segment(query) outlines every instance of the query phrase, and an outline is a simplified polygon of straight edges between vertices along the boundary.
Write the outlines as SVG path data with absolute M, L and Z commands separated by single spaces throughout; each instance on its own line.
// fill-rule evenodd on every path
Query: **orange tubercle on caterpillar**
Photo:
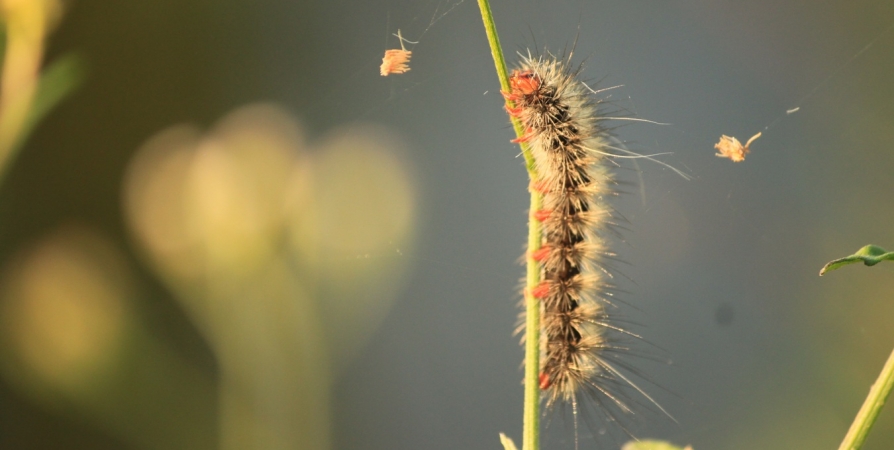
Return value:
M 541 81 L 538 75 L 531 71 L 527 71 L 515 70 L 509 78 L 510 92 L 501 91 L 502 96 L 509 102 L 515 103 L 520 102 L 533 95 L 536 95 L 541 86 Z M 507 103 L 504 107 L 508 114 L 512 117 L 521 119 L 524 111 L 524 106 L 511 106 Z M 525 134 L 515 139 L 511 140 L 512 143 L 524 143 L 529 141 L 536 135 L 536 131 L 529 127 L 525 129 Z
M 525 98 L 525 96 L 529 96 L 537 93 L 542 85 L 539 76 L 530 71 L 524 71 L 516 70 L 509 78 L 510 92 L 502 91 L 500 92 L 507 101 L 516 102 Z M 522 108 L 511 108 L 511 109 L 510 114 L 516 117 Z M 506 108 L 508 112 L 510 108 Z
M 541 372 L 539 375 L 539 386 L 541 390 L 546 390 L 550 388 L 552 384 L 548 374 Z
M 550 290 L 550 284 L 547 282 L 541 282 L 538 286 L 531 290 L 531 295 L 536 298 L 542 298 L 548 295 Z
M 512 143 L 524 143 L 529 141 L 536 135 L 535 131 L 531 129 L 527 129 L 524 135 L 515 139 L 511 140 Z
M 530 103 L 530 99 L 537 95 L 542 85 L 539 75 L 529 70 L 515 70 L 509 78 L 510 92 L 500 91 L 507 102 L 518 103 Z M 520 105 L 516 106 L 511 106 L 507 103 L 504 107 L 508 114 L 512 117 L 519 119 L 523 119 L 525 107 Z M 530 127 L 526 127 L 524 135 L 511 140 L 512 143 L 527 143 L 537 135 L 537 131 Z
M 531 258 L 536 261 L 541 262 L 547 258 L 551 252 L 551 248 L 548 246 L 544 246 L 539 249 L 531 253 Z
M 509 92 L 501 90 L 501 94 L 504 98 L 504 99 L 508 101 L 515 102 L 521 99 L 523 97 L 517 93 Z
M 541 81 L 537 75 L 531 71 L 527 70 L 517 70 L 510 76 L 509 81 L 513 94 L 530 95 L 537 92 L 540 89 Z
M 534 211 L 533 217 L 537 220 L 541 222 L 545 221 L 549 218 L 553 211 L 549 210 L 542 209 L 535 212 Z
M 506 111 L 510 116 L 518 118 L 520 115 L 523 108 L 519 107 L 510 107 L 507 103 L 504 107 Z
M 549 183 L 542 180 L 539 180 L 531 183 L 530 187 L 533 191 L 541 193 L 541 194 L 549 192 L 551 188 L 551 186 Z

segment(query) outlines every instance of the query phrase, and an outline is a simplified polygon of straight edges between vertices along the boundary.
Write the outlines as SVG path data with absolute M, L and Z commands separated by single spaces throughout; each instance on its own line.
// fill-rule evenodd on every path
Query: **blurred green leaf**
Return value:
M 644 440 L 640 441 L 631 441 L 625 444 L 622 448 L 622 450 L 691 450 L 690 446 L 685 447 L 685 448 L 674 445 L 664 441 L 654 440 Z
M 858 250 L 855 254 L 842 258 L 834 260 L 826 264 L 821 270 L 819 274 L 821 276 L 827 272 L 838 268 L 845 265 L 859 262 L 863 262 L 867 266 L 872 266 L 884 260 L 894 260 L 894 252 L 888 252 L 884 249 L 874 245 L 867 245 Z
M 40 78 L 37 91 L 27 120 L 19 137 L 19 145 L 23 142 L 37 124 L 63 99 L 74 91 L 85 79 L 86 71 L 86 65 L 81 57 L 75 54 L 67 54 L 57 59 L 45 69 Z

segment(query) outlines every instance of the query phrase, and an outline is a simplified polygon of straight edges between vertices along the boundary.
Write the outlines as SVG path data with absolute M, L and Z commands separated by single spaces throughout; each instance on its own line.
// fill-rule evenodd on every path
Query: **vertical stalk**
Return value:
M 526 287 L 524 292 L 526 309 L 526 340 L 525 357 L 523 443 L 523 450 L 539 450 L 539 444 L 540 392 L 539 388 L 540 312 L 540 301 L 532 295 L 532 291 L 540 283 L 540 265 L 531 257 L 532 253 L 541 247 L 541 237 L 540 222 L 532 215 L 541 208 L 542 194 L 531 188 L 530 195 L 529 229 L 526 262 Z
M 498 77 L 502 91 L 509 92 L 511 88 L 509 83 L 508 74 L 502 49 L 493 19 L 488 0 L 478 0 L 478 2 L 491 51 L 495 64 Z M 522 154 L 525 160 L 527 170 L 532 181 L 536 179 L 536 171 L 533 157 L 527 143 L 520 143 Z M 521 138 L 525 132 L 524 128 L 519 119 L 510 115 L 511 122 L 516 133 L 517 137 Z M 513 102 L 507 101 L 510 106 L 514 106 Z
M 892 351 L 878 378 L 871 388 L 869 394 L 863 404 L 839 448 L 839 450 L 855 450 L 861 448 L 867 436 L 875 422 L 891 391 L 894 386 L 894 351 Z
M 541 247 L 541 223 L 532 215 L 541 208 L 542 195 L 534 189 L 530 189 L 529 231 L 528 236 L 526 262 L 526 287 L 524 292 L 526 309 L 525 348 L 524 404 L 523 421 L 523 450 L 539 450 L 540 393 L 539 389 L 540 311 L 540 301 L 530 293 L 540 282 L 540 267 L 531 255 Z M 488 0 L 478 0 L 479 6 L 502 90 L 507 93 L 511 89 L 505 62 Z M 536 167 L 530 149 L 526 143 L 521 143 L 521 148 L 532 185 L 537 179 Z M 517 136 L 522 137 L 525 131 L 523 126 L 517 118 L 509 115 Z

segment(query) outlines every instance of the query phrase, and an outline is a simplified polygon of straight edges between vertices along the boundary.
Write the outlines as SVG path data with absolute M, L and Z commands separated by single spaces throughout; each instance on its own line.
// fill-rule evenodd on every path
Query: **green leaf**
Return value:
M 79 86 L 85 77 L 85 65 L 80 57 L 70 54 L 58 59 L 43 72 L 38 80 L 36 92 L 25 113 L 27 114 L 18 129 L 14 130 L 14 135 L 6 148 L 0 150 L 0 179 L 4 175 L 5 171 L 14 159 L 32 131 L 43 118 L 63 99 Z
M 894 252 L 888 252 L 883 248 L 873 245 L 867 245 L 860 249 L 853 255 L 834 260 L 826 264 L 821 270 L 819 274 L 821 276 L 827 272 L 838 268 L 845 265 L 859 262 L 863 262 L 867 266 L 872 266 L 884 260 L 894 260 Z
M 50 66 L 43 71 L 38 82 L 38 88 L 29 110 L 27 119 L 18 133 L 16 140 L 7 156 L 6 165 L 13 158 L 30 133 L 43 118 L 63 99 L 77 88 L 84 80 L 86 71 L 85 64 L 81 58 L 73 54 L 69 54 L 55 60 Z
M 43 71 L 39 80 L 38 89 L 32 104 L 28 119 L 21 134 L 21 140 L 63 99 L 72 92 L 83 82 L 86 72 L 86 66 L 82 58 L 74 54 L 68 54 L 57 59 Z
M 640 441 L 631 441 L 625 444 L 622 448 L 622 450 L 692 450 L 691 445 L 684 448 L 676 446 L 665 441 L 653 440 L 642 440 Z

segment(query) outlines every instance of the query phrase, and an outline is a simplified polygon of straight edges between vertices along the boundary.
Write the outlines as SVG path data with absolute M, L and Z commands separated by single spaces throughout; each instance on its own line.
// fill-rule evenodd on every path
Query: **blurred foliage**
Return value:
M 218 362 L 219 380 L 208 379 L 156 339 L 140 318 L 137 283 L 119 251 L 105 238 L 82 227 L 65 228 L 26 249 L 5 266 L 0 318 L 3 322 L 3 375 L 23 392 L 50 408 L 70 408 L 137 448 L 224 448 L 294 448 L 325 449 L 330 447 L 330 389 L 334 373 L 377 327 L 391 304 L 412 245 L 415 204 L 413 179 L 399 157 L 401 140 L 381 129 L 361 126 L 340 129 L 310 149 L 296 120 L 276 105 L 260 104 L 236 109 L 207 133 L 186 125 L 171 127 L 148 140 L 138 151 L 127 172 L 124 184 L 124 208 L 135 240 L 147 263 L 176 297 L 209 344 Z M 220 436 L 210 436 L 202 430 L 215 429 L 202 421 L 216 385 Z M 155 380 L 147 386 L 134 386 L 133 371 Z M 151 368 L 136 366 L 134 355 L 149 359 Z
M 334 133 L 315 155 L 307 149 L 296 120 L 272 105 L 259 105 L 236 110 L 207 136 L 188 126 L 175 127 L 149 140 L 135 158 L 125 182 L 125 207 L 138 244 L 145 250 L 148 261 L 177 296 L 212 347 L 220 365 L 220 441 L 223 448 L 323 448 L 329 447 L 329 389 L 333 367 L 358 348 L 384 316 L 403 267 L 402 258 L 383 258 L 384 253 L 405 251 L 411 240 L 415 201 L 408 171 L 393 153 L 402 145 L 385 131 L 369 128 L 353 128 Z M 195 423 L 203 417 L 187 408 L 159 410 L 158 395 L 182 406 L 215 384 L 165 349 L 141 323 L 133 300 L 137 287 L 113 244 L 90 230 L 66 228 L 23 251 L 6 265 L 0 314 L 3 321 L 3 374 L 26 394 L 50 408 L 70 408 L 140 448 L 192 448 L 210 446 L 216 439 L 189 432 L 210 428 Z M 59 14 L 57 1 L 4 1 L 1 6 L 6 26 L 0 119 L 0 165 L 6 165 L 33 125 L 78 83 L 84 69 L 79 59 L 62 58 L 41 76 L 39 70 L 45 36 Z M 129 372 L 137 369 L 129 357 L 138 351 L 149 355 L 169 385 L 125 403 L 119 398 L 134 397 Z M 327 306 L 318 303 L 322 295 L 331 300 Z
M 206 448 L 216 439 L 206 432 L 212 428 L 197 422 L 208 416 L 209 403 L 213 398 L 213 380 L 195 370 L 190 363 L 179 358 L 154 337 L 138 307 L 139 287 L 123 253 L 108 239 L 82 226 L 65 226 L 34 244 L 27 246 L 4 265 L 0 303 L 2 375 L 25 395 L 49 410 L 64 414 L 73 414 L 129 442 L 136 448 Z
M 40 76 L 37 92 L 35 96 L 27 119 L 23 126 L 19 142 L 19 146 L 37 124 L 60 102 L 77 88 L 85 80 L 87 69 L 87 64 L 82 58 L 74 54 L 68 54 L 53 61 Z
M 330 448 L 331 385 L 334 374 L 376 328 L 392 302 L 412 244 L 416 205 L 414 181 L 399 157 L 403 144 L 386 130 L 360 125 L 336 131 L 311 149 L 297 120 L 275 105 L 257 104 L 233 111 L 208 133 L 187 125 L 175 126 L 149 139 L 137 152 L 125 176 L 123 198 L 126 218 L 145 260 L 180 303 L 211 348 L 218 363 L 219 379 L 210 376 L 156 336 L 147 320 L 141 286 L 122 251 L 107 237 L 83 225 L 68 225 L 23 247 L 4 266 L 0 280 L 0 373 L 12 387 L 45 409 L 84 419 L 137 449 Z M 41 75 L 45 38 L 60 17 L 60 4 L 54 0 L 1 0 L 4 47 L 0 102 L 0 172 L 4 171 L 33 127 L 84 78 L 84 63 L 75 56 L 61 57 Z
M 40 69 L 46 38 L 61 17 L 61 4 L 56 0 L 3 0 L 0 4 L 0 15 L 3 21 L 3 55 L 2 78 L 0 82 L 0 173 L 4 173 L 12 159 L 32 129 L 54 106 L 80 83 L 83 77 L 83 63 L 74 56 L 65 57 L 55 63 L 42 75 Z
M 329 389 L 334 370 L 375 328 L 389 307 L 404 259 L 382 257 L 406 248 L 410 243 L 415 204 L 414 189 L 406 169 L 392 153 L 402 145 L 385 131 L 371 128 L 349 128 L 334 132 L 316 151 L 308 150 L 296 121 L 276 106 L 263 104 L 237 109 L 205 135 L 190 126 L 176 126 L 153 137 L 138 151 L 125 179 L 125 206 L 129 223 L 149 262 L 177 296 L 216 353 L 221 370 L 222 448 L 291 448 L 301 442 L 304 449 L 329 447 Z

